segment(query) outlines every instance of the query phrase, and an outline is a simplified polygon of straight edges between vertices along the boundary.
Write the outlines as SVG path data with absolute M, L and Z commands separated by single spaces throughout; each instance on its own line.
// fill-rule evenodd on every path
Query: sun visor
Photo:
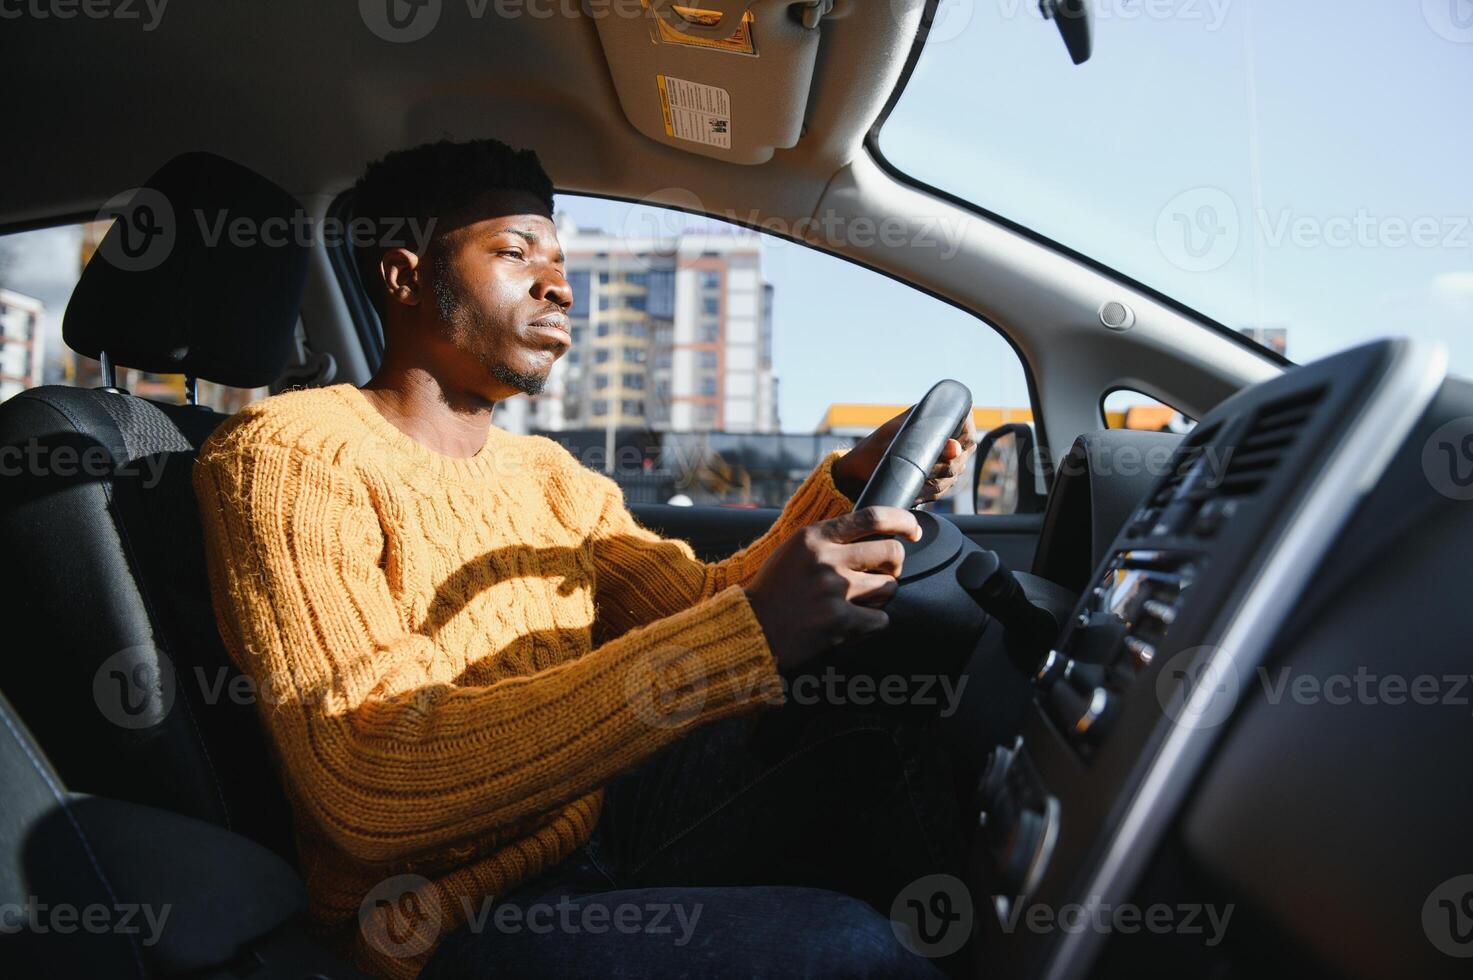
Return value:
M 833 5 L 832 0 L 691 0 L 687 4 L 661 0 L 638 0 L 640 16 L 629 16 L 632 0 L 613 1 L 595 21 L 623 111 L 634 127 L 649 138 L 686 151 L 736 163 L 759 164 L 771 159 L 775 149 L 793 147 L 801 135 L 819 39 L 819 23 Z

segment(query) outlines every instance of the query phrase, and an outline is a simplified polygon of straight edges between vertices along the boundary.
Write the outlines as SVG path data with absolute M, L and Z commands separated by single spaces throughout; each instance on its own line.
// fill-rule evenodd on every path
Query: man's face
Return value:
M 468 387 L 491 399 L 500 399 L 519 392 L 535 394 L 541 390 L 554 363 L 572 345 L 568 315 L 573 297 L 564 275 L 564 258 L 552 220 L 534 196 L 519 192 L 499 192 L 485 196 L 470 213 L 439 233 L 424 263 L 431 291 L 420 305 L 420 316 L 436 321 L 438 337 L 450 347 L 443 353 L 459 362 L 445 366 Z

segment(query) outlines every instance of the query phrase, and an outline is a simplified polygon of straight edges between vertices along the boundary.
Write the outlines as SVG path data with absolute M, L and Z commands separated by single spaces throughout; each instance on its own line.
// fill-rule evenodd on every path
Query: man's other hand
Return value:
M 832 472 L 836 485 L 851 500 L 857 500 L 875 469 L 909 414 L 908 410 L 888 421 L 868 435 L 834 463 Z M 963 472 L 976 446 L 976 430 L 972 415 L 968 413 L 959 436 L 947 440 L 915 503 L 920 504 L 937 499 L 946 493 Z
M 868 540 L 876 536 L 896 535 L 919 541 L 922 530 L 912 512 L 891 507 L 870 507 L 809 526 L 788 540 L 769 557 L 745 591 L 780 669 L 793 669 L 816 655 L 843 642 L 884 628 L 890 620 L 881 607 L 894 595 L 905 554 L 900 542 L 890 537 Z

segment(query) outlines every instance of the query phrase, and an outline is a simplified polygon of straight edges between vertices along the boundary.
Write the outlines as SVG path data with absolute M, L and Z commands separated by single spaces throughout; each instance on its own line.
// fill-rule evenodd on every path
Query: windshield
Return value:
M 942 0 L 915 71 L 880 134 L 880 151 L 897 169 L 1063 244 L 1301 362 L 1389 333 L 1447 342 L 1455 371 L 1473 373 L 1473 186 L 1468 174 L 1473 138 L 1465 99 L 1473 89 L 1473 0 L 1404 0 L 1396 3 L 1332 0 L 1087 0 L 1093 13 L 1094 55 L 1081 66 L 1072 64 L 1057 29 L 1040 17 L 1036 0 Z

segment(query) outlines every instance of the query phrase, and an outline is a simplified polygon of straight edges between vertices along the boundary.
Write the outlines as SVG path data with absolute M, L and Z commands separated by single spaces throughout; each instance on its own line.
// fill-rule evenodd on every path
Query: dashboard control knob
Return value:
M 1071 684 L 1057 684 L 1050 691 L 1049 703 L 1054 719 L 1067 734 L 1076 739 L 1092 741 L 1096 740 L 1107 726 L 1116 708 L 1115 699 L 1107 689 L 1098 687 L 1086 692 L 1079 691 Z
M 1038 687 L 1045 690 L 1052 686 L 1065 671 L 1071 661 L 1055 649 L 1050 649 L 1035 675 L 1034 681 Z
M 1142 609 L 1145 614 L 1157 620 L 1165 626 L 1170 627 L 1176 620 L 1176 608 L 1168 603 L 1158 599 L 1150 599 L 1143 602 Z
M 1155 658 L 1156 651 L 1153 645 L 1134 637 L 1127 637 L 1125 641 L 1125 647 L 1131 655 L 1136 666 L 1142 668 L 1150 665 Z
M 1126 625 L 1116 614 L 1102 613 L 1082 614 L 1086 619 L 1071 634 L 1066 649 L 1075 661 L 1108 665 L 1118 659 L 1121 641 L 1127 629 Z
M 1090 692 L 1103 685 L 1106 678 L 1107 669 L 1103 664 L 1081 662 L 1076 660 L 1072 660 L 1067 663 L 1063 674 L 1065 679 L 1081 692 Z
M 979 779 L 973 801 L 981 818 L 996 808 L 1003 797 L 1007 782 L 1009 771 L 1016 756 L 1014 749 L 999 745 L 993 748 L 988 757 L 982 774 Z

